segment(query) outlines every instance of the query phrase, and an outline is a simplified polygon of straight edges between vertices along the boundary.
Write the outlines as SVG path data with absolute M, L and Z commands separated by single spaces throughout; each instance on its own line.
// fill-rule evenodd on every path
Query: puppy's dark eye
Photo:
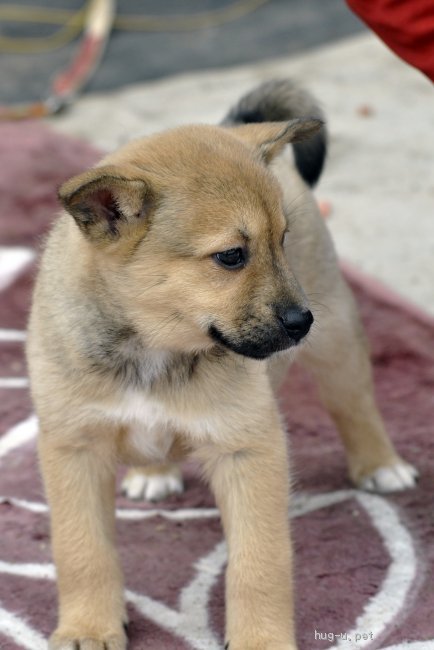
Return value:
M 246 256 L 245 251 L 241 248 L 234 248 L 226 251 L 221 252 L 217 253 L 213 256 L 217 263 L 225 268 L 232 270 L 240 268 L 244 266 L 246 261 Z

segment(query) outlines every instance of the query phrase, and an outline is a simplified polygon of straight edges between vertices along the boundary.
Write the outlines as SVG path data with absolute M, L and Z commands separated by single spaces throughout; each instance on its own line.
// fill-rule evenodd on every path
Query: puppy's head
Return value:
M 228 128 L 206 126 L 184 127 L 132 143 L 108 157 L 97 167 L 65 183 L 60 190 L 60 199 L 80 230 L 80 252 L 87 260 L 81 272 L 93 275 L 91 287 L 98 287 L 96 299 L 104 302 L 104 313 L 113 308 L 151 348 L 195 352 L 208 349 L 217 344 L 249 357 L 263 358 L 298 343 L 307 333 L 313 320 L 302 292 L 285 259 L 283 244 L 287 226 L 280 189 L 267 165 L 286 143 L 314 134 L 322 124 L 316 120 L 294 120 L 287 123 L 267 123 Z

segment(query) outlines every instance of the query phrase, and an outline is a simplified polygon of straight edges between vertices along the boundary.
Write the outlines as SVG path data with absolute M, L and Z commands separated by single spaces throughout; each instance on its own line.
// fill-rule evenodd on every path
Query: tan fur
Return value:
M 283 158 L 275 159 L 273 171 L 264 166 L 298 130 L 279 123 L 229 129 L 209 126 L 185 127 L 131 143 L 61 188 L 60 196 L 67 211 L 60 216 L 48 240 L 36 286 L 29 330 L 28 355 L 33 396 L 40 421 L 39 452 L 52 518 L 52 547 L 58 573 L 59 623 L 49 646 L 58 650 L 74 647 L 118 650 L 126 648 L 122 579 L 114 546 L 114 495 L 116 462 L 161 465 L 189 450 L 199 459 L 219 505 L 228 546 L 229 560 L 226 581 L 227 635 L 231 650 L 294 650 L 296 646 L 292 614 L 291 553 L 288 520 L 288 474 L 285 436 L 271 387 L 269 368 L 275 385 L 295 353 L 284 353 L 265 362 L 247 358 L 219 346 L 209 335 L 208 325 L 215 323 L 230 337 L 247 337 L 251 323 L 271 323 L 271 304 L 283 298 L 305 308 L 309 303 L 316 320 L 307 345 L 300 347 L 300 358 L 314 371 L 324 400 L 335 419 L 347 450 L 351 475 L 356 480 L 375 468 L 397 460 L 373 400 L 369 361 L 353 300 L 338 270 L 332 244 L 307 188 Z M 249 264 L 239 271 L 227 271 L 216 264 L 213 253 L 244 246 L 249 245 Z M 122 218 L 108 217 L 107 192 Z M 280 242 L 289 221 L 285 251 Z M 298 127 L 313 133 L 314 123 Z M 326 308 L 315 305 L 317 295 Z

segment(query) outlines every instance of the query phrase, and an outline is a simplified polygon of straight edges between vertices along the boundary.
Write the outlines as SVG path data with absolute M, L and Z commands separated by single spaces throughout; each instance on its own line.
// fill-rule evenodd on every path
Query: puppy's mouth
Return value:
M 283 332 L 277 331 L 272 333 L 268 330 L 267 334 L 259 334 L 249 337 L 244 337 L 238 340 L 232 338 L 226 335 L 215 325 L 211 325 L 208 331 L 210 336 L 215 342 L 228 349 L 240 355 L 259 360 L 265 359 L 276 353 L 297 345 L 299 341 L 291 338 Z

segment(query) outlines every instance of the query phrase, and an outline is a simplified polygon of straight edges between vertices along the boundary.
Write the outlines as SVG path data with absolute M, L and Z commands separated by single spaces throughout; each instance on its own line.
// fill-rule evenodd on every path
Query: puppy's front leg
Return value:
M 226 577 L 226 641 L 230 650 L 295 650 L 293 616 L 291 549 L 288 516 L 288 493 L 289 489 L 286 442 L 284 433 L 273 405 L 266 417 L 258 415 L 256 421 L 244 422 L 243 431 L 225 432 L 226 443 L 215 443 L 202 447 L 199 453 L 220 509 L 228 547 L 228 565 Z
M 73 434 L 53 432 L 46 429 L 41 432 L 39 443 L 39 454 L 51 515 L 52 548 L 57 571 L 59 599 L 59 619 L 57 629 L 51 638 L 49 646 L 51 650 L 87 650 L 124 650 L 127 645 L 123 625 L 125 614 L 123 598 L 123 582 L 114 545 L 114 501 L 115 485 L 114 456 L 106 431 L 83 431 Z

